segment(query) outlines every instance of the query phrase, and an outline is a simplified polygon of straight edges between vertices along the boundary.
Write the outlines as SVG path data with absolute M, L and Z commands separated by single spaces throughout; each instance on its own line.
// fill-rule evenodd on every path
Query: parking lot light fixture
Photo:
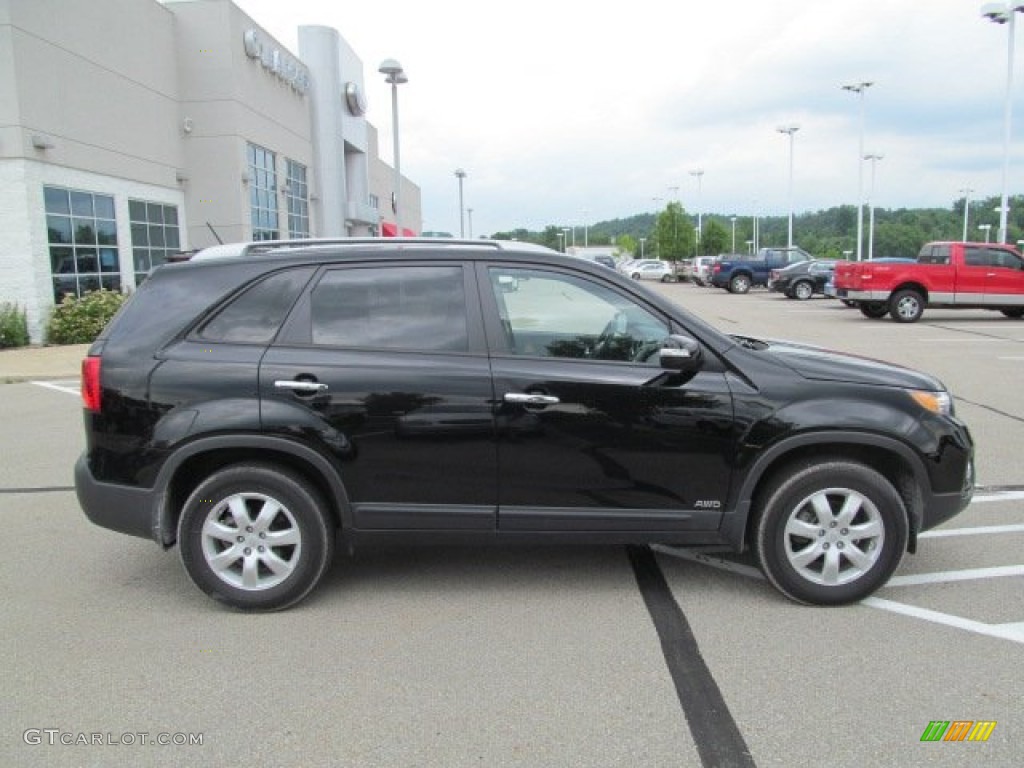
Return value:
M 982 224 L 978 225 L 978 229 L 984 231 L 985 235 L 985 242 L 986 244 L 990 242 L 990 236 L 991 224 Z
M 1014 58 L 1015 26 L 1015 17 L 1017 12 L 1024 12 L 1024 2 L 1016 1 L 1009 3 L 987 3 L 981 7 L 981 15 L 997 24 L 1006 24 L 1008 29 L 1008 44 L 1006 90 L 1004 106 L 1004 133 L 1001 202 L 998 242 L 1005 243 L 1008 237 L 1008 184 L 1012 115 L 1012 93 Z
M 697 196 L 696 200 L 697 216 L 697 227 L 696 240 L 698 245 L 697 249 L 699 253 L 699 245 L 701 241 L 702 233 L 702 219 L 701 202 L 702 180 L 704 173 L 704 169 L 699 168 L 689 171 L 690 175 L 695 176 L 697 180 Z
M 393 207 L 396 223 L 396 237 L 400 237 L 402 233 L 401 219 L 402 213 L 399 126 L 398 97 L 397 86 L 408 82 L 408 78 L 399 62 L 394 59 L 386 59 L 380 65 L 378 71 L 386 76 L 385 80 L 392 88 L 393 155 L 394 165 L 394 176 Z
M 788 247 L 792 248 L 793 244 L 793 181 L 794 159 L 794 135 L 799 130 L 800 126 L 796 124 L 779 126 L 776 130 L 780 133 L 788 135 L 789 139 L 789 170 L 788 193 L 788 237 L 787 241 Z
M 465 219 L 464 210 L 463 187 L 463 182 L 467 175 L 466 171 L 461 168 L 457 168 L 454 173 L 458 180 L 459 196 L 460 233 L 460 238 L 465 238 Z
M 864 155 L 864 160 L 871 162 L 871 174 L 868 199 L 869 215 L 869 223 L 868 246 L 867 256 L 868 260 L 873 259 L 874 214 L 875 208 L 874 201 L 875 189 L 876 167 L 877 161 L 883 159 L 884 155 L 877 153 L 869 153 Z
M 856 261 L 861 261 L 863 250 L 863 216 L 864 194 L 863 166 L 865 123 L 865 113 L 864 98 L 866 89 L 875 84 L 869 80 L 855 83 L 845 84 L 840 87 L 844 90 L 858 94 L 860 110 L 860 125 L 858 151 L 858 184 L 857 219 Z
M 639 240 L 641 248 L 640 257 L 642 260 L 644 257 L 644 245 L 647 238 L 643 237 L 642 236 Z
M 970 195 L 974 190 L 970 188 L 964 188 L 960 190 L 964 197 L 964 205 L 963 228 L 962 241 L 966 242 L 967 240 L 970 202 Z

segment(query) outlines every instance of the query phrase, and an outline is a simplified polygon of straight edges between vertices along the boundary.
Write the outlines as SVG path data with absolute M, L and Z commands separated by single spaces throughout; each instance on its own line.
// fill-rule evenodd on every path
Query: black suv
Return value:
M 920 532 L 957 514 L 970 502 L 973 485 L 973 444 L 940 381 L 919 372 L 804 346 L 725 335 L 638 283 L 591 262 L 526 245 L 480 241 L 353 241 L 261 244 L 159 267 L 148 277 L 91 348 L 82 368 L 87 447 L 74 472 L 79 501 L 93 523 L 171 546 L 177 541 L 188 575 L 209 595 L 241 609 L 281 609 L 302 600 L 329 567 L 338 540 L 348 548 L 371 541 L 659 543 L 753 548 L 771 583 L 797 602 L 836 604 L 858 600 L 885 583 Z

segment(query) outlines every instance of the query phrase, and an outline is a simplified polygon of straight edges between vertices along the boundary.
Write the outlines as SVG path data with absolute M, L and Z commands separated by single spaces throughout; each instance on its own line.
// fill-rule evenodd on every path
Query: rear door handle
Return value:
M 312 394 L 325 391 L 329 388 L 327 384 L 313 381 L 297 380 L 278 380 L 274 382 L 275 388 L 287 390 L 302 394 Z
M 533 393 L 506 393 L 503 398 L 505 402 L 510 403 L 526 405 L 541 406 L 555 405 L 561 403 L 558 397 Z

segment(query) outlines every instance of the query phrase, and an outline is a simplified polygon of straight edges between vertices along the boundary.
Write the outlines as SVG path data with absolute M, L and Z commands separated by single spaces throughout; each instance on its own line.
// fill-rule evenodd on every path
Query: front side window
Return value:
M 136 285 L 141 284 L 150 270 L 166 262 L 168 256 L 181 250 L 180 232 L 177 207 L 148 201 L 129 199 L 129 214 Z
M 114 201 L 112 196 L 58 187 L 45 186 L 44 193 L 47 233 L 55 302 L 60 303 L 66 293 L 78 297 L 87 292 L 100 289 L 120 290 L 121 284 Z
M 670 332 L 667 323 L 630 299 L 603 285 L 568 274 L 538 270 L 494 267 L 490 271 L 490 278 L 510 353 L 515 355 L 648 362 Z
M 247 147 L 247 155 L 249 182 L 252 237 L 254 241 L 279 239 L 279 216 L 277 194 L 277 177 L 274 153 L 262 147 L 249 143 Z
M 459 266 L 435 266 L 416 267 L 398 266 L 341 269 L 328 271 L 314 289 L 311 296 L 312 343 L 333 346 L 435 352 L 465 352 L 469 347 L 466 298 L 463 271 Z

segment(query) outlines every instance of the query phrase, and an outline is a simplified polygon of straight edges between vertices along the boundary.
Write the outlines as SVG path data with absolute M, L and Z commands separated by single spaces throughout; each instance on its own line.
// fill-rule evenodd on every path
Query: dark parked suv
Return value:
M 370 541 L 656 543 L 752 548 L 770 581 L 788 597 L 805 603 L 836 604 L 859 600 L 886 582 L 919 534 L 964 509 L 973 488 L 972 441 L 941 382 L 920 372 L 805 346 L 725 335 L 642 285 L 594 263 L 517 243 L 431 240 L 274 243 L 232 249 L 155 269 L 91 348 L 82 368 L 87 449 L 75 467 L 77 495 L 87 516 L 100 526 L 178 546 L 187 572 L 202 591 L 241 609 L 280 609 L 295 603 L 313 589 L 331 563 L 337 541 L 348 549 Z

